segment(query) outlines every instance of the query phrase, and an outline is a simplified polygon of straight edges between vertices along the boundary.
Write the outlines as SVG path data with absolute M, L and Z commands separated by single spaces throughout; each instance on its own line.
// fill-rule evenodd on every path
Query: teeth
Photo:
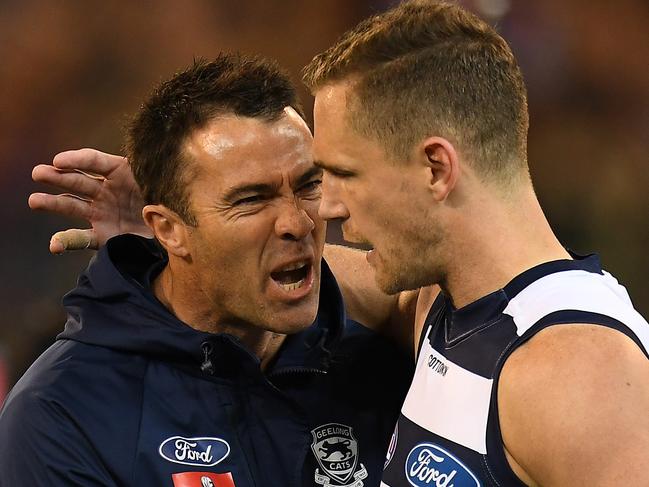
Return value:
M 296 283 L 284 284 L 278 283 L 283 289 L 287 291 L 291 291 L 299 288 L 304 284 L 305 280 L 306 279 L 302 279 L 302 280 L 295 282 Z M 288 269 L 291 270 L 293 269 Z
M 278 271 L 282 272 L 286 271 L 290 271 L 298 269 L 306 265 L 306 261 L 302 261 L 297 263 L 288 265 L 278 270 Z

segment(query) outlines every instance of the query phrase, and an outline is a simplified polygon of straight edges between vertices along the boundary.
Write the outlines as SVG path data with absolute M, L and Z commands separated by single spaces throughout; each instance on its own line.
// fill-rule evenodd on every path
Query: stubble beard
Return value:
M 392 255 L 381 262 L 380 267 L 375 268 L 375 278 L 377 285 L 381 291 L 389 295 L 393 295 L 403 291 L 417 289 L 435 282 L 434 278 L 425 269 L 420 260 L 416 261 L 412 259 L 396 258 Z
M 429 240 L 426 244 L 422 241 L 416 242 L 412 239 L 410 245 L 406 247 L 408 251 L 404 252 L 403 248 L 398 250 L 394 247 L 387 250 L 386 255 L 382 257 L 375 272 L 375 277 L 378 287 L 387 294 L 392 295 L 404 291 L 417 289 L 434 284 L 442 283 L 445 275 L 441 263 L 441 231 L 436 238 Z

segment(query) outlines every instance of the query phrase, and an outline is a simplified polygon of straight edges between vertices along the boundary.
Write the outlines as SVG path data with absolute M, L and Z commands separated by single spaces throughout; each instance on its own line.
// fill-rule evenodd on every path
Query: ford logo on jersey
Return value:
M 418 445 L 410 451 L 405 464 L 405 474 L 410 484 L 416 487 L 481 487 L 480 483 L 470 470 L 455 457 L 440 447 L 430 443 L 424 443 Z
M 230 451 L 230 446 L 224 439 L 210 437 L 192 438 L 186 438 L 178 436 L 174 436 L 167 439 L 162 442 L 159 448 L 159 454 L 167 460 L 176 463 L 195 466 L 213 466 L 219 463 L 229 455 Z

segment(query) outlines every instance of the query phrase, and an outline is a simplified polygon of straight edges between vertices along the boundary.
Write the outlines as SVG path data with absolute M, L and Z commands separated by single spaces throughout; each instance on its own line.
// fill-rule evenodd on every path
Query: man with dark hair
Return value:
M 183 146 L 191 130 L 206 125 L 208 121 L 232 115 L 270 122 L 274 122 L 283 117 L 288 107 L 303 118 L 303 113 L 294 88 L 289 79 L 274 62 L 222 56 L 209 63 L 198 61 L 192 69 L 178 74 L 159 88 L 146 102 L 129 127 L 125 148 L 134 175 L 146 203 L 159 203 L 174 211 L 187 222 L 195 225 L 196 219 L 191 213 L 188 193 L 184 188 L 195 179 L 197 168 L 190 164 Z
M 69 317 L 64 331 L 15 386 L 0 413 L 0 485 L 261 486 L 360 486 L 378 485 L 389 438 L 405 393 L 410 366 L 407 356 L 358 321 L 379 330 L 399 304 L 362 281 L 363 254 L 331 248 L 327 254 L 351 304 L 346 318 L 340 289 L 322 257 L 326 224 L 318 216 L 321 170 L 313 165 L 310 131 L 302 118 L 293 85 L 272 62 L 236 56 L 221 56 L 211 63 L 199 62 L 160 85 L 141 108 L 130 127 L 127 145 L 130 163 L 146 204 L 141 213 L 156 242 L 130 234 L 111 239 L 101 250 L 64 301 Z M 78 173 L 67 173 L 82 194 L 101 200 L 96 191 L 109 183 Z M 138 207 L 137 190 L 131 187 L 127 201 Z M 72 199 L 82 207 L 91 203 Z M 364 292 L 354 295 L 351 285 Z
M 489 25 L 455 5 L 428 0 L 413 0 L 363 22 L 306 66 L 304 79 L 314 94 L 314 156 L 325 172 L 320 213 L 325 219 L 342 219 L 345 238 L 373 246 L 368 256 L 380 288 L 391 293 L 439 283 L 442 293 L 424 289 L 419 293 L 416 321 L 421 334 L 416 371 L 389 450 L 382 486 L 499 486 L 531 485 L 574 486 L 649 485 L 649 360 L 649 325 L 634 309 L 624 288 L 601 268 L 596 256 L 580 257 L 568 253 L 555 238 L 535 196 L 528 171 L 526 148 L 528 121 L 525 90 L 520 70 L 507 44 Z
M 315 156 L 324 173 L 320 216 L 342 220 L 345 238 L 373 246 L 367 256 L 380 287 L 388 292 L 419 288 L 414 324 L 419 348 L 416 372 L 388 451 L 382 486 L 648 485 L 649 415 L 649 363 L 647 359 L 649 325 L 634 309 L 624 288 L 601 267 L 596 256 L 581 257 L 568 253 L 556 239 L 536 199 L 529 174 L 526 151 L 528 122 L 525 88 L 519 68 L 507 44 L 489 25 L 455 5 L 431 0 L 413 0 L 363 22 L 305 68 L 305 81 L 315 94 Z M 85 245 L 97 233 L 70 231 L 52 242 L 53 251 Z M 55 201 L 39 198 L 34 203 L 52 209 Z

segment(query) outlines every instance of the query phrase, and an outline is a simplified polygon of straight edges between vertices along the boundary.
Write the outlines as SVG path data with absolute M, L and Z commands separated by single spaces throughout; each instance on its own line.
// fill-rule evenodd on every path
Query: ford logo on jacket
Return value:
M 166 440 L 160 445 L 159 452 L 162 457 L 172 462 L 186 465 L 205 466 L 213 466 L 217 464 L 227 457 L 230 451 L 230 445 L 225 441 L 218 438 L 186 438 L 175 436 Z

